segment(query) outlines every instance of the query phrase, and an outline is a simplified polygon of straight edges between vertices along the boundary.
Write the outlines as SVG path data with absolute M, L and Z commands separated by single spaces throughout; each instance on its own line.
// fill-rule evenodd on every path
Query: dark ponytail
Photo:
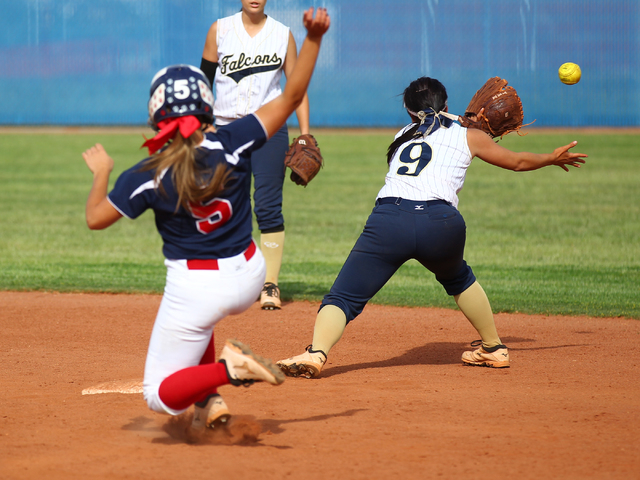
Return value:
M 408 130 L 398 137 L 389 145 L 387 153 L 387 163 L 390 164 L 393 156 L 397 148 L 412 138 L 415 134 L 419 127 L 419 123 L 412 125 Z
M 405 108 L 412 112 L 424 111 L 431 108 L 436 112 L 445 111 L 448 97 L 445 86 L 438 80 L 427 77 L 420 77 L 409 85 L 403 92 L 403 99 Z M 392 158 L 397 148 L 412 138 L 416 133 L 420 124 L 415 124 L 392 142 L 388 148 L 387 155 L 387 163 L 390 164 Z

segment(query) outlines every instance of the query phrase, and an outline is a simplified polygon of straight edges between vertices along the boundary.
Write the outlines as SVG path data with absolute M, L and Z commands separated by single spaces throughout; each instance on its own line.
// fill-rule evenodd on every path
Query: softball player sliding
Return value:
M 287 376 L 315 377 L 320 374 L 330 350 L 340 339 L 347 324 L 360 314 L 366 304 L 385 284 L 402 264 L 414 258 L 432 272 L 480 335 L 481 342 L 476 350 L 464 352 L 462 358 L 463 364 L 502 368 L 510 365 L 508 349 L 501 341 L 496 330 L 490 303 L 472 271 L 463 258 L 466 235 L 465 222 L 457 208 L 458 192 L 462 189 L 467 169 L 475 156 L 491 164 L 514 171 L 534 170 L 549 165 L 557 165 L 568 171 L 568 166 L 580 167 L 587 155 L 568 152 L 577 142 L 555 149 L 552 154 L 517 153 L 501 147 L 481 130 L 464 128 L 452 121 L 447 111 L 447 95 L 445 87 L 435 79 L 423 77 L 411 83 L 404 91 L 404 103 L 412 122 L 398 133 L 388 149 L 387 158 L 389 169 L 373 210 L 361 234 L 328 294 L 324 297 L 316 320 L 312 343 L 303 354 L 277 362 Z
M 86 208 L 87 224 L 92 229 L 105 229 L 122 217 L 136 218 L 149 208 L 154 211 L 158 231 L 162 238 L 167 274 L 165 290 L 151 336 L 144 374 L 144 396 L 151 410 L 176 416 L 195 403 L 193 426 L 198 429 L 226 422 L 231 414 L 216 389 L 225 384 L 247 385 L 259 380 L 279 385 L 285 378 L 275 365 L 252 352 L 250 348 L 235 340 L 227 341 L 217 363 L 215 359 L 213 328 L 224 316 L 243 312 L 254 302 L 264 283 L 266 262 L 252 240 L 250 189 L 251 181 L 250 155 L 276 133 L 303 99 L 314 68 L 322 37 L 329 27 L 330 21 L 325 9 L 309 9 L 302 18 L 308 34 L 284 92 L 251 114 L 209 133 L 207 128 L 213 121 L 213 96 L 206 76 L 197 68 L 186 65 L 170 66 L 158 72 L 152 81 L 149 105 L 150 123 L 160 132 L 145 143 L 152 155 L 121 174 L 111 192 L 107 195 L 108 180 L 114 163 L 101 145 L 96 145 L 82 154 L 94 177 Z
M 288 78 L 295 65 L 297 54 L 296 44 L 289 28 L 264 14 L 267 0 L 242 0 L 242 9 L 238 14 L 217 20 L 210 28 L 205 43 L 201 64 L 201 68 L 213 86 L 216 100 L 214 115 L 218 126 L 226 125 L 255 111 L 281 93 L 280 81 L 283 71 Z M 261 232 L 260 247 L 265 257 L 267 270 L 265 282 L 260 297 L 261 307 L 268 310 L 281 308 L 280 291 L 277 283 L 282 262 L 285 236 L 284 219 L 282 212 L 283 197 L 282 192 L 285 175 L 284 158 L 290 142 L 286 123 L 264 146 L 251 153 L 251 163 L 254 179 L 254 208 L 258 225 Z M 309 103 L 306 95 L 296 111 L 301 133 L 309 134 Z

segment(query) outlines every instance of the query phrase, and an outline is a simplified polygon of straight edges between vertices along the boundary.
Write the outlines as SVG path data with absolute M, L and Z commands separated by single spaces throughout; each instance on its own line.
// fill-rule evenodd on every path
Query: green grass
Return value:
M 637 159 L 640 137 L 626 134 L 539 133 L 534 130 L 526 136 L 509 135 L 501 143 L 514 150 L 547 151 L 576 139 L 579 143 L 575 150 L 590 154 L 586 167 L 567 173 L 556 167 L 518 174 L 497 168 L 476 159 L 469 170 L 459 207 L 468 225 L 466 258 L 490 297 L 494 311 L 640 318 L 640 170 Z M 143 157 L 141 134 L 83 133 L 73 135 L 0 133 L 0 289 L 109 292 L 162 292 L 165 268 L 151 212 L 134 221 L 124 219 L 105 231 L 89 232 L 84 222 L 84 205 L 92 178 L 79 153 L 96 142 L 103 143 L 116 162 L 112 183 L 119 173 Z M 284 298 L 318 300 L 327 292 L 364 225 L 386 172 L 385 152 L 394 132 L 363 133 L 319 131 L 317 135 L 326 162 L 325 167 L 306 189 L 286 179 L 284 212 L 287 232 L 285 255 L 280 280 Z M 456 307 L 432 275 L 415 262 L 408 262 L 372 301 L 376 303 L 395 305 Z

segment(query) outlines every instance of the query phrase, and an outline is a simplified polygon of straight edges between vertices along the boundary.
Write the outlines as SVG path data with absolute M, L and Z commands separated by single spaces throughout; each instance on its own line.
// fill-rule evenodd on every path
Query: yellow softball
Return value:
M 579 82 L 581 78 L 581 69 L 577 64 L 568 62 L 561 65 L 558 72 L 560 80 L 565 84 L 569 85 L 573 85 Z

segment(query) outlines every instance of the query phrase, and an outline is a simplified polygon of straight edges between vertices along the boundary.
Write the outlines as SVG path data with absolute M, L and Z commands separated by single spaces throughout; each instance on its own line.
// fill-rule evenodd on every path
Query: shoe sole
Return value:
M 213 418 L 209 419 L 204 423 L 192 423 L 192 428 L 198 430 L 202 431 L 206 428 L 213 429 L 220 428 L 226 426 L 230 419 L 232 415 L 227 411 L 225 412 L 223 411 Z
M 464 365 L 471 366 L 477 366 L 493 368 L 509 368 L 510 366 L 509 362 L 495 362 L 491 361 L 477 362 L 473 362 L 467 361 L 463 359 L 462 361 Z
M 231 417 L 230 411 L 226 405 L 224 407 L 220 406 L 216 411 L 209 414 L 203 422 L 199 419 L 204 416 L 205 408 L 198 407 L 196 404 L 194 414 L 192 424 L 192 428 L 199 430 L 206 428 L 216 428 L 225 425 Z
M 236 340 L 230 339 L 232 340 L 227 340 L 227 344 L 238 352 L 253 359 L 258 365 L 260 367 L 265 370 L 273 377 L 273 381 L 267 381 L 273 385 L 278 385 L 284 382 L 285 376 L 279 368 L 270 360 L 254 353 L 250 347 Z
M 264 310 L 278 310 L 282 307 L 271 303 L 265 303 L 261 305 L 261 308 Z
M 214 418 L 208 419 L 207 418 L 206 427 L 211 429 L 218 428 L 227 424 L 231 417 L 230 411 L 222 411 L 217 414 Z
M 277 364 L 282 372 L 287 376 L 291 377 L 295 377 L 314 378 L 318 377 L 320 373 L 320 369 L 312 365 L 304 364 L 292 364 L 288 365 L 282 364 Z

